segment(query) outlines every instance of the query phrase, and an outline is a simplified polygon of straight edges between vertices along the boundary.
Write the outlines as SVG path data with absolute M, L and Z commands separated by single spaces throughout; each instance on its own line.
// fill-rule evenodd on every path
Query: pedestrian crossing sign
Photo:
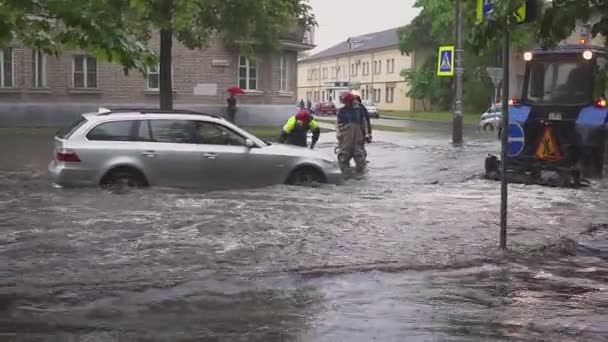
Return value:
M 543 134 L 539 144 L 535 155 L 537 159 L 541 160 L 550 161 L 558 161 L 563 159 L 561 152 L 550 127 L 546 127 Z
M 438 60 L 438 69 L 437 76 L 454 76 L 454 46 L 443 46 L 439 47 Z

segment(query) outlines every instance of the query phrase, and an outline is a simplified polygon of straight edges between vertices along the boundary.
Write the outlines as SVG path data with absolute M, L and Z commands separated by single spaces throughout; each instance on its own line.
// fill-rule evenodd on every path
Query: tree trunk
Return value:
M 173 98 L 172 73 L 172 47 L 173 37 L 172 30 L 168 29 L 161 29 L 160 34 L 160 68 L 159 72 L 160 90 L 160 109 L 165 110 L 173 110 Z
M 423 107 L 423 111 L 426 112 L 427 112 L 426 98 L 422 98 L 422 102 L 421 100 Z

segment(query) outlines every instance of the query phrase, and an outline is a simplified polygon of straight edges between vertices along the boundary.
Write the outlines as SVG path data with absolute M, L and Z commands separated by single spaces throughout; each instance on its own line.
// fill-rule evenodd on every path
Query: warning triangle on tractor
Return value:
M 445 52 L 444 51 L 442 58 L 440 68 L 442 70 L 451 70 L 451 61 L 449 53 Z
M 546 127 L 535 154 L 536 158 L 540 160 L 551 161 L 559 161 L 563 158 L 558 145 L 550 127 Z

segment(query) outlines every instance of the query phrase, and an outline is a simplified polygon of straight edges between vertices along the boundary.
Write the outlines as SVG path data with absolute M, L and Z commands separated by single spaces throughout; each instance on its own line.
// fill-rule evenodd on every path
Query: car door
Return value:
M 202 175 L 201 152 L 196 140 L 195 121 L 168 119 L 150 119 L 140 126 L 139 135 L 142 142 L 140 151 L 150 182 L 155 185 L 185 187 L 199 187 L 205 185 L 205 179 Z
M 214 122 L 202 121 L 196 121 L 196 127 L 197 137 L 201 160 L 201 171 L 205 178 L 206 182 L 206 186 L 210 189 L 222 189 L 246 186 L 256 182 L 255 177 L 252 177 L 251 169 L 255 167 L 249 157 L 249 149 L 246 145 L 246 139 L 242 136 L 226 126 Z

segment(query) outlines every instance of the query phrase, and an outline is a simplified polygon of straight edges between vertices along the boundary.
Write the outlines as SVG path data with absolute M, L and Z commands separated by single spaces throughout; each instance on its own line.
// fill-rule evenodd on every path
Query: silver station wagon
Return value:
M 57 133 L 54 143 L 54 159 L 48 167 L 51 183 L 60 186 L 81 186 L 92 185 L 130 187 L 157 186 L 215 189 L 225 189 L 243 187 L 257 187 L 278 184 L 307 185 L 313 183 L 342 184 L 343 178 L 335 159 L 318 151 L 300 147 L 268 143 L 219 117 L 196 112 L 181 110 L 166 111 L 142 109 L 101 109 L 96 113 L 85 113 L 80 119 Z

